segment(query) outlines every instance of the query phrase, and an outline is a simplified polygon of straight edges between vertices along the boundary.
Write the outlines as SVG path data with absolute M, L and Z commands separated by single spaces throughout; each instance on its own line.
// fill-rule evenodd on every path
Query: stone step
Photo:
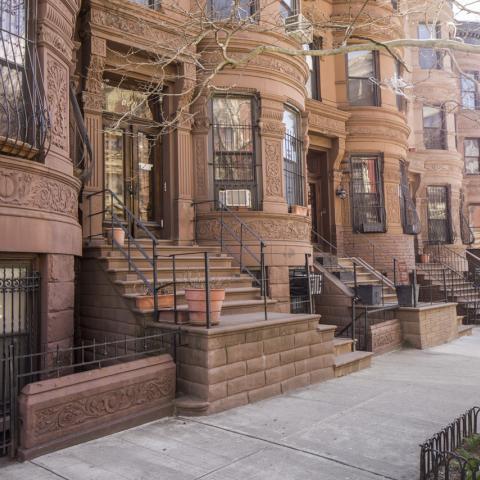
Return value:
M 165 256 L 175 254 L 177 255 L 185 253 L 196 255 L 202 255 L 206 250 L 213 255 L 222 253 L 220 247 L 214 246 L 187 246 L 169 245 L 157 244 L 156 249 L 156 254 Z M 102 257 L 107 256 L 120 257 L 124 255 L 116 248 L 112 249 L 111 245 L 106 244 L 101 246 L 84 247 L 84 257 Z M 153 247 L 151 242 L 148 243 L 144 243 L 140 245 L 142 249 L 150 255 L 153 253 Z M 131 246 L 131 252 L 135 252 L 141 255 L 140 251 L 133 243 Z M 127 250 L 127 245 L 125 244 L 124 249 Z
M 458 326 L 462 326 L 463 324 L 464 316 L 462 315 L 457 315 L 457 322 Z
M 469 336 L 471 336 L 473 332 L 473 325 L 462 325 L 458 327 L 458 337 Z
M 197 397 L 189 395 L 181 395 L 175 399 L 175 411 L 177 416 L 201 416 L 206 414 L 210 403 Z
M 337 357 L 345 353 L 349 353 L 352 352 L 353 345 L 353 341 L 352 339 L 337 337 L 333 340 L 334 346 L 335 356 Z
M 351 352 L 342 354 L 336 357 L 335 360 L 334 367 L 335 377 L 341 377 L 370 367 L 373 354 L 374 353 L 362 351 Z

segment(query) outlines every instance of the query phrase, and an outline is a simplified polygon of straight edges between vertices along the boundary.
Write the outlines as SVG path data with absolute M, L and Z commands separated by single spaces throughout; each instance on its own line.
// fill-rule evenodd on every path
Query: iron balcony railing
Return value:
M 39 59 L 37 53 L 34 27 L 37 16 L 36 11 L 37 2 L 33 0 L 3 0 L 0 4 L 0 152 L 10 155 L 31 159 L 42 159 L 48 150 L 50 142 L 50 120 L 45 97 Z

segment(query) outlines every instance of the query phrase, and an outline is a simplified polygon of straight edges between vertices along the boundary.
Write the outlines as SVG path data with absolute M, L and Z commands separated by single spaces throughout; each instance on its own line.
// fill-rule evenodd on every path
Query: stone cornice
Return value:
M 333 137 L 346 137 L 346 123 L 350 116 L 350 113 L 336 109 L 337 108 L 326 105 L 321 102 L 309 99 L 307 99 L 306 108 L 309 115 L 309 131 L 322 134 Z

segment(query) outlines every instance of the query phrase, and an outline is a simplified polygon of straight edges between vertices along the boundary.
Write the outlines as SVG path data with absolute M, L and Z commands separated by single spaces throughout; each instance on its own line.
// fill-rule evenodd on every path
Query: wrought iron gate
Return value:
M 14 356 L 36 353 L 38 349 L 39 301 L 40 277 L 39 272 L 32 272 L 30 266 L 26 264 L 4 265 L 0 264 L 0 456 L 13 455 L 15 442 L 16 424 L 16 402 L 19 389 L 22 385 L 16 385 L 17 376 L 26 366 L 19 362 L 14 361 Z

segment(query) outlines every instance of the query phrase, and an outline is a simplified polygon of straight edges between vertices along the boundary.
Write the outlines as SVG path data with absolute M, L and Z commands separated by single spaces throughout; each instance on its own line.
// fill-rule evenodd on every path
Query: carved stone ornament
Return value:
M 311 226 L 310 221 L 293 219 L 288 215 L 282 217 L 284 218 L 274 217 L 267 217 L 250 219 L 248 218 L 243 218 L 244 222 L 259 236 L 265 240 L 280 240 L 309 241 L 310 237 Z M 202 240 L 220 239 L 220 222 L 216 219 L 199 219 L 198 238 Z M 238 238 L 240 234 L 240 224 L 236 221 L 230 221 L 224 217 L 224 221 L 229 222 L 229 229 L 233 230 Z M 256 240 L 245 229 L 242 236 L 246 240 Z
M 36 174 L 13 170 L 0 168 L 0 205 L 9 205 L 27 207 L 33 207 L 44 211 L 65 214 L 74 218 L 77 216 L 77 193 L 76 189 L 57 180 L 46 178 Z
M 265 143 L 265 149 L 266 169 L 265 167 L 266 181 L 265 192 L 267 196 L 280 197 L 282 194 L 282 179 L 281 164 L 282 160 L 281 151 L 281 145 L 279 142 L 267 141 Z
M 204 144 L 204 140 L 203 136 L 195 136 L 194 143 L 194 147 L 195 157 L 194 161 L 195 165 L 196 192 L 199 195 L 206 193 L 207 184 L 206 171 L 205 157 Z
M 47 60 L 47 73 L 46 77 L 47 89 L 47 98 L 51 122 L 52 144 L 61 149 L 67 150 L 68 146 L 68 104 L 67 86 L 68 78 L 68 72 L 65 66 L 50 56 Z
M 37 437 L 53 432 L 64 430 L 89 422 L 94 422 L 101 418 L 138 406 L 147 407 L 156 404 L 159 400 L 173 396 L 175 391 L 175 377 L 171 375 L 164 375 L 157 379 L 123 387 L 118 389 L 60 405 L 42 409 L 35 413 L 34 426 L 34 432 Z

